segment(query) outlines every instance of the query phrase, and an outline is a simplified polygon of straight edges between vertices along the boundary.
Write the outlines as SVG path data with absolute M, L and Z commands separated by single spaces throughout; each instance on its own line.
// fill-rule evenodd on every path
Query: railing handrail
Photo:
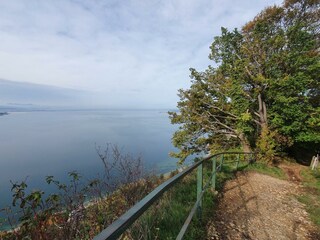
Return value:
M 94 240 L 117 239 L 130 225 L 150 207 L 153 203 L 155 201 L 166 191 L 174 185 L 180 180 L 204 162 L 212 158 L 225 154 L 254 154 L 251 152 L 222 152 L 216 154 L 210 155 L 196 162 L 181 172 L 172 177 L 157 187 L 145 197 L 132 207 L 115 221 L 101 232 L 93 238 Z M 221 168 L 221 164 L 215 169 Z M 203 190 L 201 194 L 203 196 Z

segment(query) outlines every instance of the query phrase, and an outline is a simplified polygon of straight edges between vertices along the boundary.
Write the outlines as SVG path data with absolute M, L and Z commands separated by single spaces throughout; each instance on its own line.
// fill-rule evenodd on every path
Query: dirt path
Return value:
M 305 168 L 305 166 L 295 165 L 287 165 L 283 164 L 279 166 L 287 175 L 289 181 L 298 183 L 302 181 L 301 175 L 300 173 L 302 168 Z
M 292 181 L 287 181 L 278 179 L 265 175 L 253 172 L 245 173 L 238 173 L 235 179 L 226 183 L 223 193 L 220 197 L 219 203 L 214 222 L 208 223 L 208 239 L 229 239 L 234 240 L 238 239 L 281 240 L 281 239 L 290 240 L 319 239 L 320 235 L 316 234 L 316 230 L 309 218 L 303 204 L 298 201 L 294 195 L 299 195 L 301 188 L 299 181 L 300 173 L 293 169 L 289 169 L 287 172 Z

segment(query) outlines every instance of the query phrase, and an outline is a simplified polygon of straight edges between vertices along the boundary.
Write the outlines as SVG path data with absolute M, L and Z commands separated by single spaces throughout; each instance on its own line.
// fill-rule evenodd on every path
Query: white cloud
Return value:
M 178 99 L 176 95 L 177 89 L 187 87 L 189 83 L 189 67 L 204 69 L 210 63 L 207 57 L 209 53 L 209 46 L 214 36 L 219 34 L 221 25 L 229 28 L 240 27 L 255 16 L 262 8 L 275 3 L 280 4 L 279 0 L 234 1 L 212 0 L 157 0 L 106 1 L 94 0 L 90 1 L 70 0 L 41 1 L 31 0 L 2 0 L 0 6 L 0 78 L 96 91 L 100 94 L 96 98 L 97 104 L 104 102 L 110 105 L 128 107 L 174 107 Z

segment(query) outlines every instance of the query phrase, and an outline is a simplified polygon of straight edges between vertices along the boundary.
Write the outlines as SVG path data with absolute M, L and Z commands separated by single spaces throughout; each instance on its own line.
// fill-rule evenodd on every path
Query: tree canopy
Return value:
M 318 0 L 287 0 L 280 6 L 272 6 L 265 9 L 252 20 L 244 25 L 241 30 L 235 29 L 231 31 L 225 28 L 221 28 L 221 35 L 214 38 L 209 57 L 216 64 L 201 72 L 191 68 L 191 85 L 189 89 L 179 89 L 178 112 L 169 112 L 172 124 L 179 124 L 179 129 L 173 134 L 173 143 L 181 152 L 171 154 L 183 161 L 190 154 L 205 151 L 215 151 L 219 149 L 242 146 L 244 151 L 256 150 L 272 159 L 279 153 L 287 153 L 297 145 L 320 144 L 320 85 L 319 76 L 320 62 L 319 49 L 320 41 L 319 37 L 320 31 L 320 5 Z

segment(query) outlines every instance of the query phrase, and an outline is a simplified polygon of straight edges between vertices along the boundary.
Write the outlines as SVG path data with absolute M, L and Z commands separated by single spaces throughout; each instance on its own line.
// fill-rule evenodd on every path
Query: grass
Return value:
M 196 193 L 197 180 L 196 179 L 196 169 L 193 173 L 188 175 L 166 193 L 148 210 L 123 234 L 122 239 L 176 239 L 178 234 L 196 201 L 197 198 Z M 207 223 L 214 218 L 213 217 L 217 200 L 217 195 L 208 189 L 203 196 L 201 219 L 195 214 L 188 228 L 184 239 L 206 239 L 207 229 Z M 225 181 L 232 179 L 236 170 L 236 162 L 231 162 L 237 159 L 235 155 L 233 156 L 229 155 L 224 157 L 224 165 L 221 170 L 217 175 L 216 182 L 216 191 L 222 191 Z M 204 187 L 208 181 L 210 181 L 212 165 L 210 161 L 204 164 L 204 170 L 203 175 L 204 179 L 203 183 Z M 239 170 L 243 169 L 248 165 L 247 160 L 241 156 L 238 168 Z M 221 160 L 221 159 L 217 159 L 217 167 Z
M 267 175 L 284 180 L 288 179 L 287 178 L 286 173 L 280 168 L 276 166 L 271 166 L 265 163 L 261 162 L 256 162 L 254 163 L 249 165 L 244 169 L 247 171 L 254 171 L 263 174 Z
M 136 221 L 130 229 L 123 235 L 123 239 L 137 239 L 142 236 L 142 239 L 175 239 L 184 223 L 197 199 L 196 192 L 196 170 L 193 173 L 187 176 L 180 182 L 170 190 L 164 194 L 160 200 L 158 201 Z M 212 218 L 217 198 L 214 192 L 207 190 L 203 197 L 202 214 L 201 218 L 198 218 L 196 213 L 183 239 L 206 239 L 206 223 Z M 224 182 L 234 176 L 232 171 L 228 171 L 228 169 L 224 169 L 224 172 L 218 173 L 216 182 L 217 190 L 221 190 Z M 204 169 L 204 186 L 210 179 L 210 173 L 211 165 L 207 163 Z
M 303 184 L 305 188 L 303 195 L 299 196 L 298 199 L 300 202 L 304 203 L 312 221 L 316 224 L 320 232 L 320 171 L 319 169 L 315 170 L 308 169 L 304 169 L 301 173 L 303 180 Z

